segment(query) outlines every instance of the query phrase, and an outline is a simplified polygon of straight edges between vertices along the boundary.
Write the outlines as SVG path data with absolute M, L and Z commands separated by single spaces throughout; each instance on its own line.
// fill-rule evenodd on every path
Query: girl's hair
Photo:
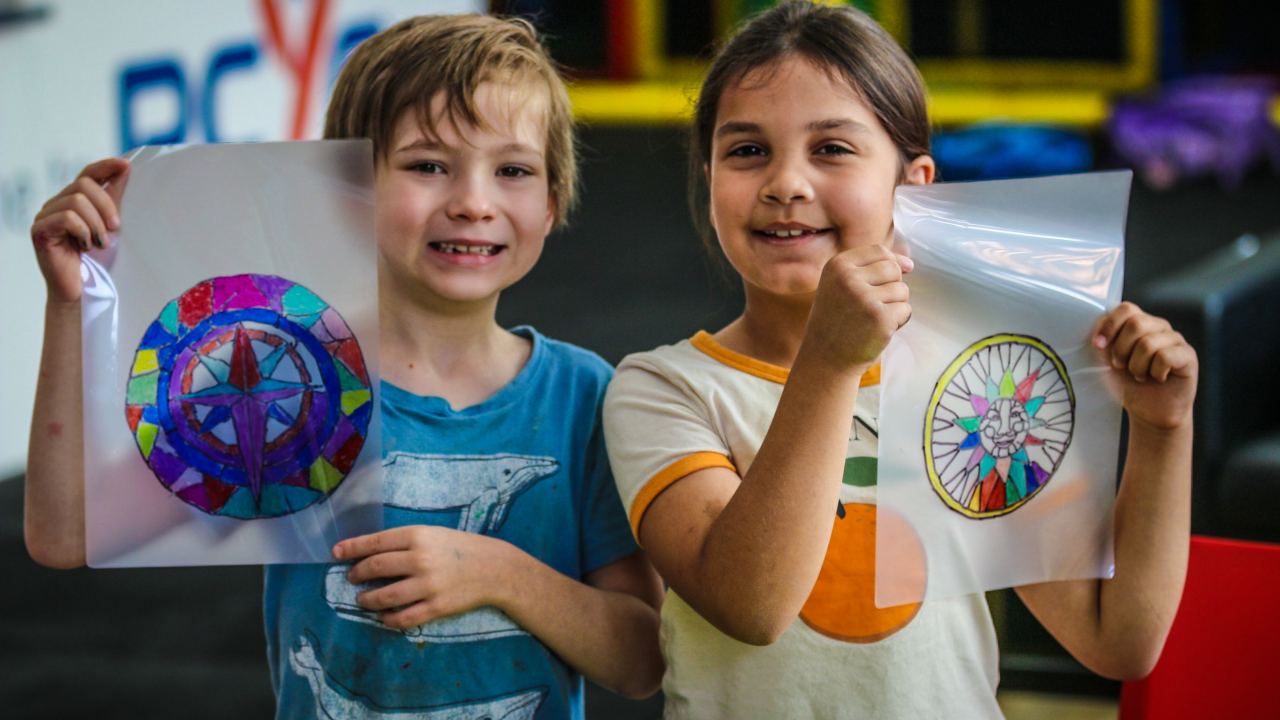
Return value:
M 742 80 L 749 72 L 774 67 L 788 56 L 799 55 L 843 81 L 868 105 L 899 150 L 904 165 L 930 151 L 930 130 L 926 110 L 924 84 L 915 65 L 895 40 L 866 14 L 852 7 L 819 5 L 806 0 L 791 0 L 751 18 L 716 54 L 699 95 L 690 134 L 688 200 L 696 228 L 705 243 L 712 244 L 709 216 L 709 191 L 707 175 L 719 101 L 725 89 Z
M 451 121 L 486 127 L 474 101 L 477 89 L 483 82 L 507 83 L 514 91 L 515 108 L 537 108 L 546 133 L 546 155 L 549 194 L 556 202 L 556 225 L 562 225 L 576 201 L 577 171 L 572 112 L 565 85 L 532 25 L 523 19 L 470 15 L 416 16 L 395 24 L 361 43 L 346 61 L 336 81 L 326 116 L 324 134 L 326 139 L 371 137 L 377 162 L 387 161 L 397 123 L 406 111 L 413 111 L 427 136 L 436 137 L 436 119 L 430 115 L 430 102 L 438 95 L 444 96 L 444 113 Z

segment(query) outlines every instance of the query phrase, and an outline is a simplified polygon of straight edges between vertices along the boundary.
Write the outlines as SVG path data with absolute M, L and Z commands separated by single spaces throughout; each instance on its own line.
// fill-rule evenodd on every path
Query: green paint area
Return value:
M 323 458 L 318 458 L 310 468 L 309 477 L 309 483 L 311 488 L 318 491 L 328 493 L 342 481 L 344 475 Z
M 127 404 L 156 404 L 157 385 L 159 374 L 158 370 L 142 375 L 136 376 L 130 379 L 127 386 Z
M 160 315 L 159 319 L 164 328 L 171 334 L 178 335 L 179 313 L 178 301 L 174 300 L 164 307 Z
M 843 474 L 843 484 L 861 487 L 868 487 L 877 485 L 877 459 L 873 457 L 855 457 L 846 459 Z
M 158 426 L 148 423 L 140 422 L 138 426 L 136 435 L 139 447 L 145 459 L 149 459 L 153 449 L 158 432 Z

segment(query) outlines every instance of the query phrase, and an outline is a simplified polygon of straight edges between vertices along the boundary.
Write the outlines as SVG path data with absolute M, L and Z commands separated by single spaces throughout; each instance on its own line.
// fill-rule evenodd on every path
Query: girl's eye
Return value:
M 532 171 L 526 168 L 518 166 L 503 166 L 498 171 L 498 176 L 508 178 L 524 177 L 533 175 Z
M 440 164 L 430 161 L 421 161 L 413 163 L 409 167 L 410 171 L 426 174 L 437 174 L 444 173 L 444 168 Z
M 760 146 L 752 144 L 747 144 L 738 146 L 733 148 L 727 153 L 728 157 L 763 157 L 767 152 Z
M 828 143 L 818 148 L 816 153 L 822 155 L 849 155 L 854 154 L 852 149 L 844 145 L 833 143 Z

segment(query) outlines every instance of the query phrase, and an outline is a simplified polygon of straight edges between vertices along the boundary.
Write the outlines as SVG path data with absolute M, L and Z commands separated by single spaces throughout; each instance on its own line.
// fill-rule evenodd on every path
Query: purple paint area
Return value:
M 1029 472 L 1026 475 L 1028 495 L 1044 484 L 1049 479 L 1049 473 L 1037 462 L 1032 462 L 1028 467 Z
M 263 275 L 251 275 L 252 281 L 257 287 L 269 300 L 269 307 L 279 313 L 283 313 L 283 308 L 281 304 L 281 299 L 286 292 L 296 284 L 291 281 L 277 276 Z
M 254 283 L 251 275 L 231 276 L 214 278 L 213 305 L 215 312 L 240 309 L 269 307 L 268 300 Z
M 177 457 L 157 447 L 153 447 L 148 463 L 159 480 L 167 487 L 172 486 L 188 468 L 187 464 Z
M 330 339 L 340 341 L 352 338 L 352 333 L 344 320 L 336 310 L 330 307 L 321 316 L 320 321 L 324 326 L 328 333 Z

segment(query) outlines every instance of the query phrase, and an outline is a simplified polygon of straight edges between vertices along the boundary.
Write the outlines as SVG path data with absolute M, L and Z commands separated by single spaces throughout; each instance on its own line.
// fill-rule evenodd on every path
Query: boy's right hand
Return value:
M 46 280 L 49 303 L 79 302 L 81 295 L 80 254 L 94 247 L 105 248 L 109 243 L 109 233 L 120 228 L 119 206 L 130 168 L 129 162 L 121 158 L 108 158 L 86 166 L 74 181 L 47 202 L 38 213 L 31 228 L 31 236 L 40 269 Z
M 835 255 L 824 266 L 809 320 L 806 343 L 813 343 L 834 363 L 863 373 L 876 363 L 893 334 L 910 319 L 909 291 L 902 276 L 913 269 L 913 263 L 908 257 L 894 253 L 887 247 L 876 245 L 853 248 Z

